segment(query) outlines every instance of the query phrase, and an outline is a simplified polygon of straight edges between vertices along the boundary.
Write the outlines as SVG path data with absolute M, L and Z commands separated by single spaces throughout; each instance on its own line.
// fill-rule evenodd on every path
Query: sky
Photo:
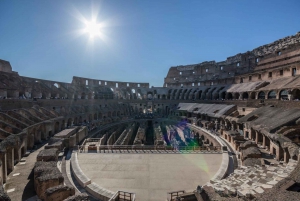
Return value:
M 290 35 L 294 35 L 300 31 L 300 0 L 294 0 L 285 1 L 279 0 L 173 0 L 108 0 L 104 1 L 74 0 L 25 0 L 0 0 L 0 59 L 10 62 L 14 71 L 18 72 L 22 76 L 65 82 L 71 82 L 73 76 L 77 76 L 102 80 L 133 82 L 148 82 L 150 86 L 161 87 L 170 67 L 174 66 L 200 63 L 206 61 L 224 61 L 227 57 L 248 51 L 260 46 Z M 101 25 L 99 35 L 92 37 L 85 31 L 87 22 L 93 21 Z

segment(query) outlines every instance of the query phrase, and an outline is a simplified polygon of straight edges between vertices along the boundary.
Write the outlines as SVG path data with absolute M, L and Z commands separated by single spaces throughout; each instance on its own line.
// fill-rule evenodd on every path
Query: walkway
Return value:
M 20 162 L 16 164 L 13 171 L 8 175 L 6 184 L 4 186 L 5 189 L 11 199 L 11 200 L 15 201 L 26 200 L 36 195 L 34 188 L 33 177 L 33 170 L 36 160 L 37 156 L 40 151 L 44 149 L 44 143 L 41 147 L 36 150 L 28 155 L 27 157 L 23 157 Z

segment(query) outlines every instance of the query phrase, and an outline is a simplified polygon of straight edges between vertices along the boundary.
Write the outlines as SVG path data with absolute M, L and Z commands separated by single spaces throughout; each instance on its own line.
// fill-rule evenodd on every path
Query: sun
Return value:
M 101 24 L 99 24 L 95 21 L 88 21 L 84 24 L 86 24 L 85 31 L 85 32 L 89 34 L 92 38 L 96 36 L 100 36 L 101 32 L 100 27 L 101 29 L 100 25 Z

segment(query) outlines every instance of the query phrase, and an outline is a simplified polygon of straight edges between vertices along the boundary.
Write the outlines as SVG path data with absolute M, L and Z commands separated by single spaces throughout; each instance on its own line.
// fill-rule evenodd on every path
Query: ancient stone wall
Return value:
M 216 79 L 218 84 L 227 84 L 240 83 L 233 79 L 235 76 L 275 67 L 278 66 L 282 66 L 300 61 L 299 57 L 300 41 L 300 31 L 295 35 L 286 37 L 269 44 L 259 47 L 251 51 L 244 53 L 240 53 L 234 56 L 228 57 L 226 61 L 216 62 L 214 61 L 204 62 L 197 64 L 171 67 L 164 81 L 164 87 L 171 87 L 204 86 L 216 84 Z

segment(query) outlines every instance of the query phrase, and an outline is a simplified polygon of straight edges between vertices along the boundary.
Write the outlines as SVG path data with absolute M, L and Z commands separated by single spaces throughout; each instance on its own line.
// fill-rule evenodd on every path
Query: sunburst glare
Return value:
M 95 37 L 96 36 L 101 36 L 101 24 L 98 24 L 96 21 L 92 20 L 94 21 L 86 22 L 86 26 L 84 31 L 89 34 L 91 38 Z

